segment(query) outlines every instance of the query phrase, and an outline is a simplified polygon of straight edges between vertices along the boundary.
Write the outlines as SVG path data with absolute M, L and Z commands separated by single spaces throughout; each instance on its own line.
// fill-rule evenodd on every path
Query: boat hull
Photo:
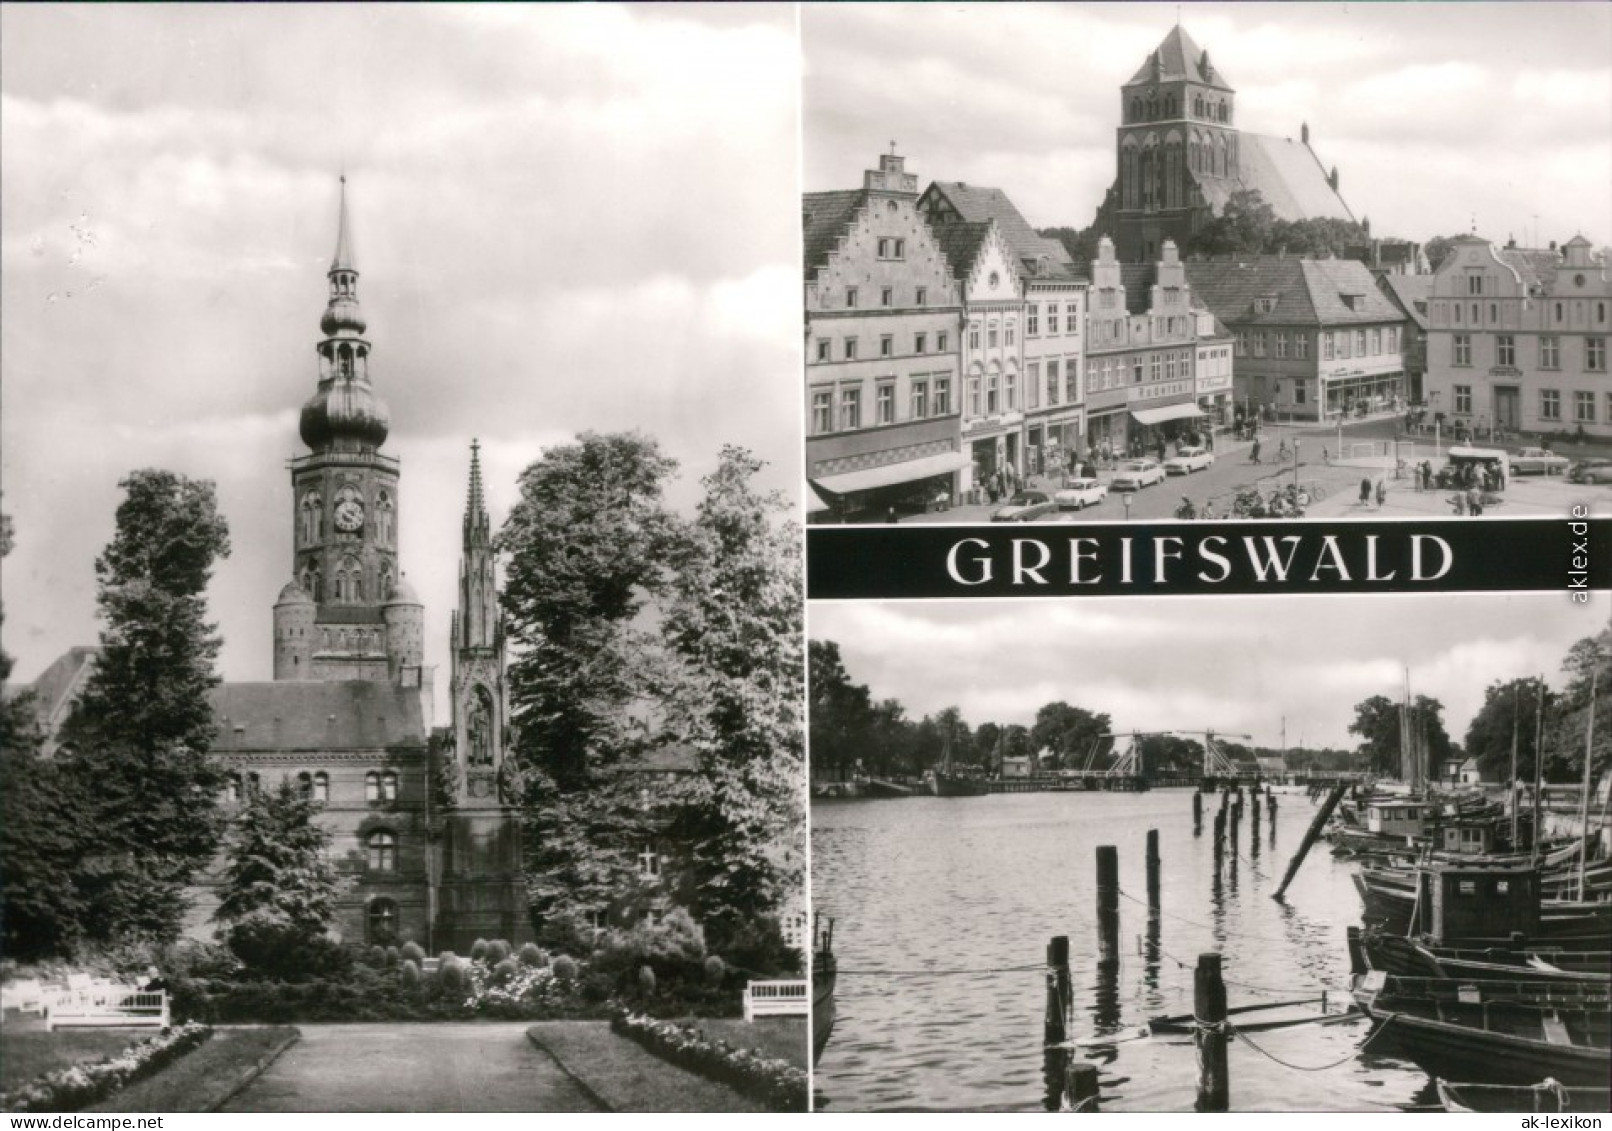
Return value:
M 819 1060 L 830 1038 L 836 1019 L 835 993 L 837 976 L 835 960 L 831 953 L 818 952 L 814 956 L 812 972 L 812 1030 L 813 1064 Z
M 942 772 L 936 772 L 931 783 L 936 797 L 955 797 L 982 796 L 989 794 L 989 784 L 983 779 Z

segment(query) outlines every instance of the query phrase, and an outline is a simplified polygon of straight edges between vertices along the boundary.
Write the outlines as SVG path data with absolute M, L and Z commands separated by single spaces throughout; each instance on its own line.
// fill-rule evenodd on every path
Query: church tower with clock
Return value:
M 387 436 L 391 416 L 372 385 L 369 367 L 371 349 L 357 291 L 359 273 L 354 259 L 343 177 L 336 251 L 328 274 L 330 294 L 320 325 L 317 389 L 301 410 L 300 434 L 312 453 L 292 459 L 293 578 L 282 591 L 274 609 L 275 681 L 368 681 L 420 686 L 423 657 L 423 609 L 398 567 L 399 461 L 379 451 Z

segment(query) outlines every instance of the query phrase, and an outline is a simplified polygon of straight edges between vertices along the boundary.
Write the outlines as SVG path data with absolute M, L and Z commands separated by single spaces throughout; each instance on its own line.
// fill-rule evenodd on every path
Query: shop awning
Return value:
M 1166 421 L 1196 417 L 1203 413 L 1194 401 L 1156 408 L 1133 409 L 1131 413 L 1134 419 L 1144 425 L 1155 425 Z
M 834 494 L 845 494 L 899 483 L 910 482 L 959 470 L 970 463 L 969 456 L 959 452 L 950 452 L 813 479 L 810 485 Z
M 808 482 L 805 492 L 805 508 L 808 515 L 822 513 L 832 509 Z

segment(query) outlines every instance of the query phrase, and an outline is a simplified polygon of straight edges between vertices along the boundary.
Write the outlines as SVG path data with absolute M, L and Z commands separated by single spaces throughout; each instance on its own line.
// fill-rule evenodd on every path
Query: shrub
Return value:
M 334 940 L 322 935 L 311 935 L 306 928 L 270 916 L 252 915 L 238 921 L 226 929 L 225 940 L 229 949 L 252 976 L 290 980 L 343 976 L 351 967 L 351 954 Z
M 650 997 L 654 995 L 656 988 L 656 980 L 655 973 L 648 965 L 640 967 L 637 974 L 638 988 L 641 995 L 645 997 Z
M 385 963 L 388 968 L 396 967 L 401 960 L 401 953 L 399 947 L 392 945 L 385 948 Z
M 612 1028 L 665 1060 L 725 1084 L 779 1112 L 803 1112 L 807 1107 L 809 1080 L 806 1072 L 786 1062 L 770 1058 L 748 1049 L 736 1049 L 722 1041 L 711 1043 L 693 1026 L 654 1020 L 647 1017 L 627 1014 L 617 1016 L 612 1022 Z
M 456 958 L 449 960 L 444 960 L 438 971 L 438 979 L 444 993 L 459 994 L 465 992 L 467 985 L 466 971 L 464 965 Z
M 534 943 L 528 942 L 521 946 L 519 952 L 519 960 L 522 965 L 534 968 L 545 967 L 548 963 L 547 955 Z
M 570 982 L 576 978 L 578 971 L 576 961 L 568 956 L 562 955 L 553 960 L 553 970 L 556 978 L 563 982 Z
M 588 955 L 594 950 L 596 939 L 599 933 L 587 918 L 575 911 L 568 911 L 555 916 L 545 918 L 538 927 L 536 941 L 552 953 Z
M 700 927 L 683 909 L 675 909 L 658 926 L 642 921 L 629 930 L 607 932 L 595 956 L 595 965 L 602 970 L 630 977 L 640 966 L 649 965 L 663 978 L 692 979 L 701 975 L 705 953 L 705 939 Z
M 402 985 L 407 989 L 414 990 L 418 989 L 422 983 L 422 973 L 419 965 L 414 959 L 404 959 L 400 969 L 400 977 Z
M 455 952 L 451 950 L 443 950 L 438 956 L 439 964 L 445 964 L 459 960 Z
M 208 1026 L 192 1023 L 168 1030 L 160 1035 L 134 1045 L 113 1057 L 94 1063 L 77 1065 L 47 1073 L 15 1090 L 0 1095 L 0 1107 L 7 1111 L 70 1112 L 107 1098 L 127 1085 L 152 1074 L 205 1041 L 213 1032 Z
M 384 967 L 386 963 L 386 949 L 378 945 L 372 945 L 366 952 L 365 958 L 368 965 L 378 969 Z
M 726 965 L 720 957 L 713 955 L 706 958 L 703 970 L 706 985 L 714 989 L 721 985 L 726 973 Z
M 404 944 L 400 949 L 400 956 L 406 961 L 411 961 L 418 964 L 424 961 L 425 955 L 423 948 L 415 942 L 411 941 Z
M 516 962 L 512 959 L 505 957 L 492 966 L 491 975 L 495 984 L 504 984 L 510 981 L 515 975 L 519 968 Z
M 486 959 L 489 945 L 486 939 L 477 938 L 474 942 L 470 950 L 470 957 L 472 961 L 483 961 Z
M 505 940 L 494 940 L 488 944 L 486 955 L 486 962 L 491 966 L 495 966 L 501 963 L 510 956 L 510 946 Z

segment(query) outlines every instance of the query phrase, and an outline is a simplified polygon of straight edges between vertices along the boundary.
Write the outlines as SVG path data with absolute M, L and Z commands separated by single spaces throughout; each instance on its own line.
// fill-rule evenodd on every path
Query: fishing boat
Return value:
M 1612 902 L 1547 900 L 1540 897 L 1541 876 L 1538 868 L 1440 863 L 1419 867 L 1415 885 L 1405 886 L 1401 876 L 1364 868 L 1352 878 L 1362 898 L 1366 923 L 1390 934 L 1411 935 L 1425 929 L 1441 943 L 1482 941 L 1482 946 L 1511 945 L 1519 933 L 1529 942 L 1573 949 L 1604 949 L 1612 928 Z
M 984 777 L 955 770 L 952 761 L 952 738 L 948 733 L 944 739 L 941 764 L 928 772 L 927 779 L 931 792 L 938 797 L 954 797 L 981 796 L 989 793 L 989 781 Z
M 1437 1093 L 1445 1111 L 1472 1113 L 1534 1113 L 1607 1112 L 1612 1098 L 1612 1088 L 1590 1086 L 1568 1087 L 1553 1079 L 1526 1086 L 1483 1083 L 1456 1083 L 1440 1078 L 1436 1080 Z
M 812 1030 L 813 1064 L 819 1059 L 831 1035 L 836 1018 L 835 997 L 837 969 L 832 947 L 834 921 L 829 920 L 826 928 L 819 926 L 812 956 L 812 1009 L 811 1022 Z
M 1372 1020 L 1390 1030 L 1382 1035 L 1430 1074 L 1456 1078 L 1478 1070 L 1494 1083 L 1530 1084 L 1547 1077 L 1573 1085 L 1605 1085 L 1612 1049 L 1612 993 L 1606 986 L 1565 986 L 1496 981 L 1468 984 L 1448 979 L 1399 977 L 1376 971 L 1354 977 L 1353 998 Z
M 1612 952 L 1517 947 L 1464 948 L 1439 945 L 1425 940 L 1425 936 L 1409 938 L 1370 929 L 1363 932 L 1351 927 L 1350 947 L 1357 974 L 1376 969 L 1395 975 L 1449 978 L 1468 982 L 1493 980 L 1567 984 L 1612 985 Z

